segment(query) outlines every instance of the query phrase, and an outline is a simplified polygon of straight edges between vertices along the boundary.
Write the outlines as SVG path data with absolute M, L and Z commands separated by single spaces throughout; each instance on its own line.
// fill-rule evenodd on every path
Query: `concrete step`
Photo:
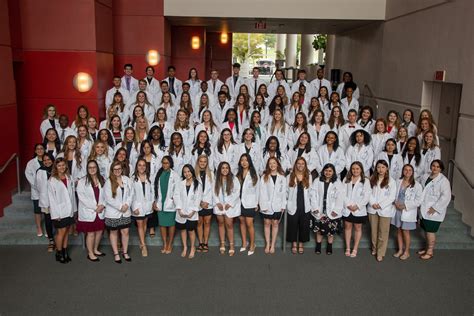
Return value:
M 15 194 L 12 199 L 13 203 L 5 209 L 5 216 L 0 219 L 0 245 L 10 245 L 14 244 L 29 245 L 47 245 L 48 241 L 47 238 L 36 236 L 36 230 L 33 217 L 32 204 L 29 193 Z M 461 220 L 461 214 L 454 209 L 451 204 L 451 206 L 437 236 L 437 248 L 442 249 L 474 249 L 474 239 L 469 234 L 469 229 Z M 263 222 L 258 215 L 255 220 L 256 242 L 256 247 L 264 247 Z M 411 247 L 415 249 L 424 245 L 424 238 L 421 231 L 417 230 L 416 232 L 412 232 L 412 243 Z M 219 242 L 216 222 L 213 218 L 209 246 L 219 246 Z M 363 227 L 364 233 L 360 245 L 361 248 L 369 248 L 370 244 L 369 226 L 368 224 Z M 162 246 L 161 238 L 157 229 L 157 236 L 153 238 L 147 237 L 146 241 L 149 246 Z M 131 246 L 138 246 L 139 244 L 136 228 L 132 225 L 130 240 Z M 238 249 L 241 245 L 240 231 L 237 220 L 234 228 L 235 244 Z M 70 236 L 70 244 L 80 246 L 83 244 L 83 235 L 75 236 Z M 396 231 L 392 226 L 389 244 L 389 248 L 396 248 Z M 339 249 L 344 248 L 343 235 L 335 237 L 334 248 Z M 280 223 L 279 239 L 277 243 L 278 247 L 282 247 L 283 227 Z M 311 236 L 311 241 L 306 244 L 306 248 L 314 248 L 314 236 Z M 180 247 L 181 241 L 178 233 L 175 238 L 175 245 Z M 110 245 L 108 238 L 104 237 L 102 245 Z

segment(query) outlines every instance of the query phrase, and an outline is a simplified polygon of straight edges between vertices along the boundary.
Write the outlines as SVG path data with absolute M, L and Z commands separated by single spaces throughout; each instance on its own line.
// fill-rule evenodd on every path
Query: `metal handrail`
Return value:
M 20 166 L 19 157 L 17 153 L 14 153 L 0 169 L 0 174 L 2 174 L 9 165 L 14 159 L 16 160 L 17 178 L 17 187 L 18 193 L 21 193 L 20 173 Z
M 373 108 L 374 113 L 374 117 L 377 117 L 378 112 L 379 108 L 378 103 L 378 98 L 373 92 L 371 88 L 368 84 L 364 84 L 364 90 L 362 91 L 361 92 L 360 96 L 364 98 L 362 105 L 365 105 L 366 98 L 371 99 L 374 101 L 375 101 L 375 105 Z M 364 94 L 365 90 L 369 91 L 368 92 L 368 95 Z
M 455 160 L 449 160 L 448 165 L 448 178 L 452 187 L 454 173 L 453 170 L 454 170 L 453 167 L 457 169 L 464 179 L 467 182 L 471 189 L 474 189 L 474 185 L 466 175 L 462 169 L 458 166 Z

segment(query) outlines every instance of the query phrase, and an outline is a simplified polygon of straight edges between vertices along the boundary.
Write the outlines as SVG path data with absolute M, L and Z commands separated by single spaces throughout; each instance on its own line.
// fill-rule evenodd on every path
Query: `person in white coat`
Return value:
M 105 104 L 106 110 L 113 104 L 114 104 L 114 97 L 116 93 L 120 93 L 120 94 L 122 98 L 123 104 L 128 104 L 130 97 L 128 90 L 122 86 L 122 79 L 118 76 L 114 76 L 113 80 L 113 84 L 114 86 L 106 92 Z
M 182 90 L 182 81 L 178 79 L 175 77 L 176 69 L 174 66 L 170 65 L 169 67 L 168 65 L 168 75 L 169 76 L 164 79 L 163 80 L 167 82 L 169 86 L 169 92 L 174 95 L 174 97 L 181 94 Z
M 147 82 L 147 86 L 146 90 L 153 96 L 158 94 L 161 89 L 160 86 L 160 82 L 154 77 L 155 71 L 154 67 L 148 65 L 145 69 L 146 76 L 142 79 Z
M 420 144 L 417 137 L 410 137 L 407 141 L 406 145 L 402 152 L 401 156 L 404 164 L 410 163 L 414 168 L 415 172 L 415 179 L 420 182 L 421 182 L 423 176 L 425 171 L 424 162 L 421 152 Z
M 241 214 L 240 189 L 240 182 L 232 173 L 230 164 L 228 162 L 224 161 L 218 165 L 216 172 L 216 178 L 213 192 L 214 208 L 214 213 L 217 217 L 220 245 L 219 250 L 221 254 L 225 254 L 225 235 L 227 232 L 227 237 L 229 241 L 229 256 L 233 256 L 235 254 L 233 220 Z
M 281 150 L 278 138 L 275 136 L 270 136 L 267 140 L 265 146 L 263 150 L 263 159 L 262 163 L 265 167 L 270 157 L 272 157 L 276 158 L 279 162 L 284 172 L 286 172 L 291 169 L 292 166 L 290 165 L 289 160 L 286 153 Z
M 40 126 L 40 131 L 42 139 L 43 138 L 45 138 L 47 130 L 51 128 L 58 130 L 59 128 L 59 122 L 56 108 L 53 104 L 49 104 L 44 108 L 43 115 L 43 120 Z
M 225 83 L 229 88 L 229 92 L 231 96 L 231 97 L 236 98 L 239 93 L 240 85 L 245 84 L 245 80 L 244 78 L 240 76 L 240 67 L 241 67 L 239 63 L 234 63 L 232 66 L 232 76 L 228 77 L 225 82 Z
M 410 164 L 406 164 L 403 169 L 401 178 L 397 180 L 397 189 L 396 198 L 394 204 L 396 211 L 394 216 L 391 221 L 391 224 L 397 228 L 397 235 L 398 251 L 393 255 L 403 261 L 410 257 L 410 230 L 416 230 L 417 212 L 422 200 L 422 187 L 419 183 L 415 181 L 414 174 L 414 168 Z
M 292 83 L 291 88 L 291 94 L 293 95 L 294 93 L 299 91 L 299 86 L 304 85 L 306 89 L 306 94 L 309 98 L 316 96 L 316 98 L 318 93 L 317 91 L 314 85 L 313 85 L 308 81 L 306 79 L 306 70 L 302 69 L 299 69 L 297 75 L 298 79 L 296 81 Z
M 285 211 L 287 202 L 286 198 L 287 186 L 287 181 L 283 170 L 279 161 L 276 157 L 270 157 L 268 160 L 260 182 L 259 193 L 259 201 L 260 211 L 264 219 L 265 253 L 273 254 L 275 251 L 276 240 L 278 236 L 279 224 L 283 216 L 283 212 Z
M 130 262 L 131 258 L 128 253 L 129 232 L 129 228 L 131 224 L 131 213 L 130 209 L 133 199 L 133 189 L 132 182 L 130 178 L 122 175 L 123 170 L 122 163 L 118 161 L 114 161 L 110 167 L 110 176 L 106 181 L 103 190 L 106 209 L 105 210 L 105 224 L 109 232 L 110 241 L 113 251 L 114 261 L 119 264 L 122 263 L 119 253 L 118 243 L 119 231 L 121 237 L 122 255 L 126 262 Z
M 350 145 L 347 149 L 346 154 L 346 170 L 348 170 L 353 162 L 358 161 L 362 163 L 364 167 L 365 174 L 367 177 L 370 176 L 370 170 L 372 166 L 374 158 L 374 154 L 373 149 L 370 145 L 371 138 L 369 133 L 363 129 L 359 129 L 353 133 L 350 138 Z
M 367 206 L 372 191 L 370 186 L 369 179 L 365 176 L 363 164 L 359 161 L 355 161 L 351 165 L 349 169 L 343 185 L 345 190 L 343 209 L 342 213 L 344 221 L 345 251 L 345 256 L 353 258 L 357 256 L 359 245 L 362 235 L 362 225 L 367 221 Z M 352 232 L 354 229 L 354 244 L 351 252 L 351 244 Z
M 259 86 L 266 83 L 259 76 L 259 68 L 257 67 L 253 67 L 252 72 L 252 77 L 247 78 L 245 83 L 249 89 L 249 93 L 251 97 L 255 100 L 256 96 L 259 92 Z
M 56 249 L 56 261 L 63 263 L 67 263 L 71 261 L 68 250 L 68 238 L 70 227 L 75 224 L 74 213 L 76 210 L 75 186 L 69 174 L 67 163 L 63 158 L 57 158 L 54 163 L 50 179 L 48 181 L 48 195 L 51 218 L 56 231 L 55 239 Z
M 291 91 L 290 87 L 286 81 L 282 70 L 279 69 L 275 71 L 275 80 L 271 82 L 268 86 L 267 90 L 270 97 L 271 98 L 273 98 L 277 93 L 277 88 L 282 85 L 285 91 L 286 95 L 290 95 Z
M 194 101 L 194 99 L 199 92 L 200 90 L 202 80 L 200 79 L 199 78 L 198 73 L 196 68 L 193 67 L 189 69 L 188 78 L 189 79 L 185 81 L 190 85 L 189 92 Z
M 42 214 L 41 209 L 39 205 L 39 193 L 35 183 L 36 174 L 38 170 L 42 167 L 43 163 L 43 157 L 45 154 L 45 150 L 43 144 L 37 143 L 34 150 L 34 156 L 27 164 L 25 170 L 25 176 L 27 180 L 30 185 L 31 191 L 31 199 L 33 203 L 33 210 L 34 214 L 37 233 L 38 238 L 43 236 L 42 221 Z
M 316 169 L 319 164 L 319 158 L 316 151 L 312 148 L 311 143 L 311 138 L 309 132 L 302 132 L 298 138 L 294 147 L 289 150 L 288 153 L 289 162 L 292 167 L 294 166 L 296 161 L 298 157 L 303 157 L 307 163 L 309 171 L 312 172 Z
M 313 86 L 315 91 L 319 92 L 321 88 L 322 87 L 326 87 L 328 91 L 328 95 L 330 95 L 332 92 L 332 86 L 330 81 L 324 78 L 324 68 L 318 68 L 317 73 L 317 78 L 311 81 L 311 83 Z
M 221 87 L 224 83 L 217 77 L 219 77 L 219 73 L 216 69 L 212 69 L 211 72 L 211 79 L 207 81 L 208 90 L 214 97 L 214 99 L 217 99 L 219 91 L 220 91 Z
M 211 159 L 206 154 L 198 156 L 195 169 L 196 176 L 200 182 L 203 193 L 202 194 L 199 209 L 199 216 L 197 226 L 197 234 L 199 245 L 197 251 L 207 253 L 209 250 L 208 242 L 209 238 L 214 204 L 213 200 L 214 178 L 214 174 L 210 168 Z
M 287 177 L 287 183 L 288 187 L 287 194 L 287 230 L 286 241 L 292 243 L 291 251 L 294 255 L 295 253 L 304 254 L 304 243 L 308 242 L 310 238 L 310 222 L 311 214 L 310 191 L 312 182 L 312 178 L 305 159 L 305 158 L 299 156 L 296 160 L 291 173 Z
M 154 200 L 153 182 L 150 176 L 150 171 L 147 165 L 147 161 L 143 158 L 139 158 L 137 161 L 132 179 L 133 197 L 131 206 L 132 216 L 137 225 L 141 253 L 143 257 L 148 257 L 148 252 L 145 240 L 145 236 L 147 228 L 147 219 L 152 216 L 153 211 L 152 207 Z
M 395 180 L 390 177 L 389 168 L 388 163 L 384 160 L 378 160 L 375 166 L 375 170 L 370 180 L 372 191 L 369 201 L 369 205 L 367 210 L 371 229 L 371 235 L 372 255 L 376 256 L 378 262 L 382 261 L 386 253 L 388 242 L 391 218 L 395 215 L 395 209 L 393 202 L 395 201 L 397 188 Z
M 233 170 L 236 170 L 237 162 L 236 164 L 237 149 L 237 145 L 233 137 L 231 130 L 227 128 L 221 129 L 221 135 L 218 141 L 216 146 L 213 151 L 214 165 L 214 169 L 217 169 L 219 164 L 222 162 L 228 162 Z
M 239 251 L 244 253 L 247 249 L 247 230 L 249 235 L 249 247 L 248 256 L 253 255 L 255 251 L 255 241 L 254 218 L 258 208 L 258 202 L 259 192 L 258 188 L 259 180 L 258 174 L 254 166 L 252 158 L 251 159 L 252 154 L 247 153 L 243 153 L 240 157 L 238 164 L 238 170 L 236 176 L 240 183 L 241 188 L 240 192 L 241 208 L 241 214 L 239 218 L 240 222 L 240 227 L 242 246 Z
M 414 114 L 412 110 L 408 109 L 405 109 L 403 113 L 402 118 L 401 127 L 405 127 L 407 130 L 408 137 L 416 136 L 417 128 L 417 126 L 414 120 Z
M 182 170 L 182 180 L 178 182 L 175 189 L 173 198 L 175 202 L 176 210 L 176 229 L 180 231 L 182 240 L 183 250 L 181 254 L 183 258 L 187 256 L 187 238 L 189 235 L 190 246 L 189 259 L 194 258 L 196 249 L 195 244 L 196 235 L 195 230 L 196 230 L 199 216 L 198 213 L 202 195 L 202 188 L 195 175 L 195 170 L 190 164 L 186 164 Z
M 134 92 L 138 91 L 138 80 L 132 76 L 133 74 L 133 65 L 131 64 L 125 64 L 124 67 L 124 75 L 121 79 L 121 87 L 124 88 L 131 96 Z
M 99 171 L 99 166 L 95 160 L 92 160 L 87 163 L 87 171 L 85 176 L 79 180 L 77 185 L 78 207 L 78 214 L 77 231 L 85 234 L 86 246 L 88 254 L 87 259 L 93 262 L 97 262 L 101 260 L 98 258 L 105 255 L 99 251 L 99 247 L 103 232 L 105 228 L 104 219 L 105 202 L 104 199 L 103 187 L 105 180 L 101 175 Z
M 331 255 L 333 251 L 332 244 L 333 246 L 334 236 L 340 232 L 342 227 L 342 218 L 343 200 L 344 188 L 338 178 L 336 171 L 335 166 L 331 164 L 326 164 L 323 168 L 319 179 L 314 181 L 311 188 L 311 213 L 313 216 L 311 223 L 311 227 L 316 234 L 316 241 L 315 254 L 321 254 L 321 245 L 324 236 L 327 236 L 327 241 L 326 254 Z
M 75 183 L 81 178 L 86 175 L 86 158 L 82 154 L 80 150 L 77 145 L 77 138 L 74 136 L 68 136 L 66 139 L 61 152 L 57 156 L 57 158 L 63 158 L 66 160 L 72 181 Z
M 176 185 L 180 181 L 180 177 L 173 169 L 173 159 L 169 156 L 164 156 L 162 159 L 162 168 L 159 170 L 155 179 L 154 187 L 155 191 L 155 202 L 153 206 L 153 210 L 158 211 L 158 220 L 160 228 L 160 232 L 162 239 L 162 246 L 161 253 L 167 254 L 171 254 L 173 246 L 174 234 L 175 234 L 176 214 L 175 202 L 173 198 Z
M 401 178 L 403 165 L 404 165 L 402 156 L 398 152 L 397 145 L 396 141 L 392 138 L 391 138 L 386 141 L 383 151 L 379 153 L 378 157 L 375 158 L 374 161 L 375 162 L 379 160 L 385 160 L 389 165 L 390 171 L 390 175 L 395 179 Z
M 49 208 L 48 185 L 48 181 L 51 175 L 54 160 L 53 156 L 49 154 L 45 154 L 42 159 L 43 165 L 36 171 L 34 179 L 34 186 L 38 191 L 38 205 L 40 208 L 42 214 L 44 214 L 44 221 L 46 230 L 46 234 L 49 240 L 47 251 L 52 253 L 55 249 L 55 246 L 53 229 L 53 225 Z
M 388 139 L 392 138 L 388 132 L 387 132 L 385 119 L 381 118 L 380 118 L 376 120 L 375 125 L 375 130 L 369 133 L 373 132 L 372 136 L 372 140 L 371 144 L 373 148 L 374 153 L 374 157 L 377 157 L 379 154 L 384 148 L 385 144 Z
M 327 131 L 324 141 L 322 145 L 318 150 L 318 164 L 316 168 L 319 174 L 321 173 L 323 168 L 326 164 L 330 163 L 335 166 L 335 169 L 338 176 L 344 169 L 346 165 L 345 155 L 343 149 L 339 146 L 338 135 L 333 131 Z
M 422 181 L 423 189 L 423 195 L 420 208 L 421 220 L 420 225 L 425 232 L 426 240 L 426 247 L 418 252 L 421 259 L 426 260 L 433 258 L 437 232 L 446 215 L 447 208 L 451 200 L 451 188 L 449 180 L 441 173 L 444 171 L 444 163 L 440 160 L 434 160 L 431 164 L 431 174 L 424 176 Z
M 241 157 L 245 153 L 249 154 L 249 156 L 252 160 L 252 164 L 258 174 L 262 174 L 260 173 L 263 172 L 262 157 L 262 153 L 260 145 L 255 142 L 255 135 L 254 130 L 250 128 L 246 128 L 243 132 L 242 143 L 237 145 L 236 152 L 236 158 Z
M 343 76 L 343 80 L 337 87 L 336 92 L 340 95 L 341 99 L 346 97 L 346 91 L 347 87 L 351 87 L 353 90 L 353 96 L 355 99 L 359 99 L 360 95 L 360 90 L 356 84 L 354 83 L 352 73 L 350 72 L 344 72 Z
M 367 105 L 363 106 L 360 110 L 360 117 L 357 121 L 358 124 L 364 129 L 371 134 L 374 133 L 375 122 L 376 122 L 373 118 L 374 115 L 372 106 Z
M 441 159 L 441 153 L 440 148 L 437 142 L 437 139 L 432 131 L 427 131 L 423 136 L 423 141 L 421 151 L 423 161 L 424 169 L 424 174 L 430 174 L 431 172 L 430 168 L 432 161 Z

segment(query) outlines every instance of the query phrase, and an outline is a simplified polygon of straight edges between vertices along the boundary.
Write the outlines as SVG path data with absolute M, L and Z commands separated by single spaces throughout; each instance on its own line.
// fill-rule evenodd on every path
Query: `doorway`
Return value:
M 448 162 L 455 159 L 456 142 L 459 114 L 462 89 L 462 84 L 442 82 L 425 81 L 423 84 L 422 103 L 422 108 L 427 108 L 432 112 L 434 120 L 437 124 L 438 134 L 440 144 L 439 145 L 442 153 L 441 158 L 446 167 L 446 171 L 447 173 Z

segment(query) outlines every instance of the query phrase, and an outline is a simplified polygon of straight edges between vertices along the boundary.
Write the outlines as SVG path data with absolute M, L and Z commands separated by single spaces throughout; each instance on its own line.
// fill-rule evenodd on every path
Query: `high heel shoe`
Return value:
M 229 249 L 230 247 L 229 252 L 229 256 L 233 256 L 235 253 L 234 245 L 233 243 L 229 243 Z
M 56 250 L 56 255 L 55 257 L 57 262 L 59 262 L 63 264 L 66 263 L 65 259 L 63 255 L 63 251 L 61 250 Z
M 332 255 L 333 251 L 332 248 L 332 244 L 328 243 L 327 245 L 326 252 L 327 255 Z
M 88 255 L 87 254 L 87 259 L 92 262 L 98 262 L 101 260 L 97 257 L 94 259 L 93 259 Z
M 319 255 L 320 253 L 321 255 L 321 243 L 316 243 L 315 252 L 315 253 Z
M 67 263 L 72 261 L 71 256 L 70 258 L 68 250 L 67 248 L 63 248 L 63 255 L 66 262 Z
M 125 261 L 130 262 L 132 261 L 132 258 L 127 254 L 129 253 L 124 252 L 122 255 Z
M 122 262 L 121 258 L 120 260 L 120 256 L 118 253 L 114 253 L 114 262 L 118 264 L 121 264 Z M 117 256 L 119 259 L 115 259 Z
M 220 254 L 223 254 L 221 255 L 225 254 L 225 249 L 226 251 L 225 247 L 225 243 L 223 242 L 221 242 L 219 250 Z
M 141 245 L 143 246 L 140 246 L 142 257 L 147 257 L 148 255 L 147 247 L 145 245 Z
M 254 254 L 255 252 L 255 246 L 254 248 L 250 248 L 248 252 L 248 256 L 250 256 Z

